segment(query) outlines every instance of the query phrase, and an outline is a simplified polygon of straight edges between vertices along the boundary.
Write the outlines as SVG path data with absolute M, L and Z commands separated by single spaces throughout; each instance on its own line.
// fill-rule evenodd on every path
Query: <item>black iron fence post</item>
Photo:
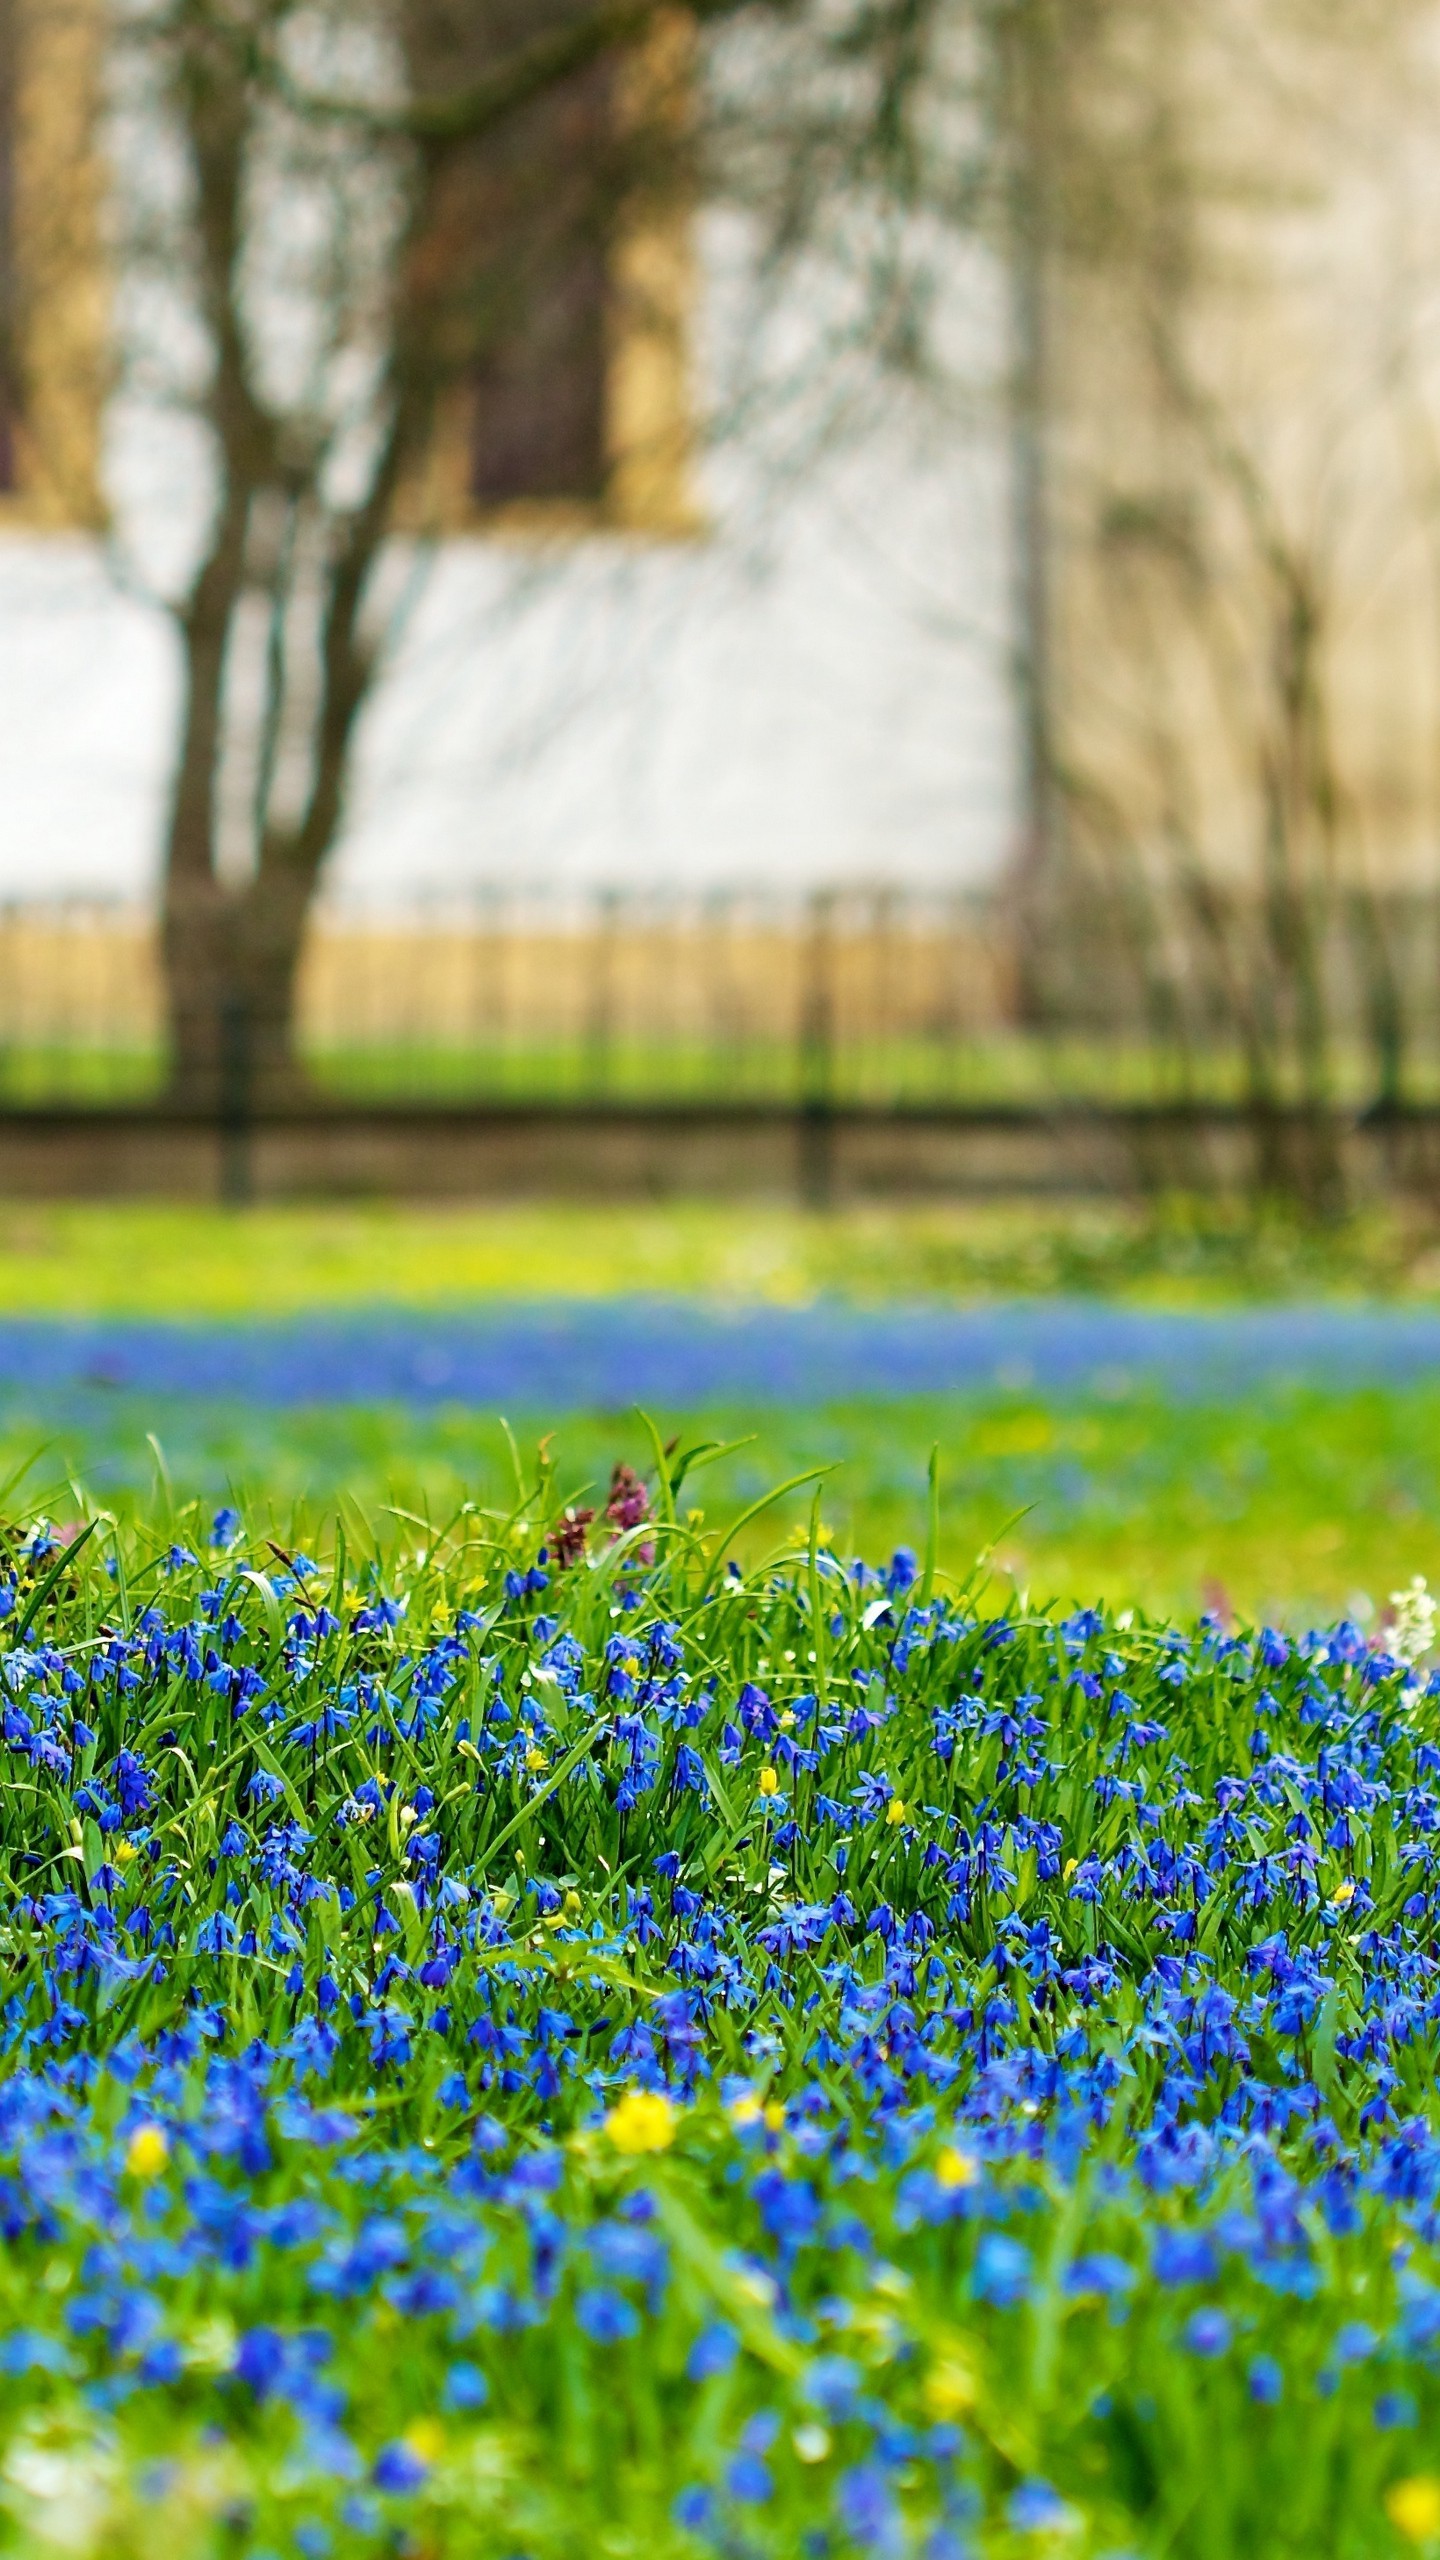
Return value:
M 247 1206 L 253 1197 L 253 1048 L 250 1009 L 243 997 L 227 997 L 221 1007 L 219 1082 L 220 1187 L 223 1204 L 233 1207 Z
M 800 1016 L 800 1190 L 805 1203 L 818 1209 L 829 1205 L 833 1196 L 835 1076 L 835 896 L 821 889 L 812 895 L 804 953 Z

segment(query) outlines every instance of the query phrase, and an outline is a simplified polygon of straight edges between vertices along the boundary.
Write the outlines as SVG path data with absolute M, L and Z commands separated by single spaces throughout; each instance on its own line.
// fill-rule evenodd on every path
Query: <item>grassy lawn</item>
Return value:
M 423 1213 L 375 1207 L 227 1213 L 155 1206 L 8 1208 L 0 1219 L 0 1313 L 230 1319 L 382 1304 L 429 1308 L 635 1292 L 793 1305 L 827 1294 L 869 1301 L 1082 1291 L 1183 1306 L 1343 1294 L 1421 1303 L 1440 1291 L 1440 1261 L 1424 1228 L 1376 1215 L 1324 1236 L 1177 1207 L 1153 1217 L 1109 1209 L 932 1211 L 816 1217 L 786 1210 L 684 1205 L 637 1209 L 512 1208 Z M 1191 1612 L 1220 1594 L 1239 1609 L 1297 1619 L 1385 1598 L 1416 1571 L 1440 1580 L 1440 1384 L 1355 1392 L 1338 1379 L 1332 1392 L 1267 1390 L 1226 1404 L 1174 1406 L 1144 1391 L 1049 1404 L 1026 1392 L 660 1416 L 662 1427 L 751 1442 L 706 1480 L 712 1520 L 816 1462 L 826 1465 L 824 1512 L 846 1552 L 883 1556 L 914 1537 L 932 1445 L 942 1448 L 942 1557 L 956 1571 L 990 1548 L 997 1587 Z M 158 1438 L 178 1502 L 234 1490 L 286 1540 L 342 1498 L 439 1516 L 464 1499 L 497 1500 L 511 1480 L 507 1441 L 494 1413 L 317 1407 L 285 1414 L 116 1394 L 61 1412 L 14 1393 L 0 1415 L 0 1474 L 32 1460 L 24 1496 L 68 1514 L 73 1478 L 121 1507 L 153 1499 Z M 528 1415 L 519 1400 L 510 1417 L 525 1440 L 552 1423 L 558 1497 L 607 1482 L 615 1458 L 644 1459 L 644 1434 L 633 1413 Z M 764 1515 L 744 1541 L 753 1555 L 794 1529 L 810 1497 L 798 1492 Z
M 993 1550 L 993 1588 L 1087 1602 L 1097 1594 L 1171 1613 L 1216 1603 L 1294 1623 L 1346 1609 L 1365 1617 L 1416 1572 L 1440 1583 L 1440 1384 L 1409 1393 L 1278 1393 L 1235 1406 L 1172 1406 L 1147 1397 L 1055 1408 L 1018 1397 L 659 1417 L 664 1430 L 751 1443 L 711 1472 L 701 1497 L 712 1525 L 813 1464 L 826 1466 L 823 1512 L 844 1553 L 883 1558 L 916 1536 L 932 1444 L 942 1448 L 942 1562 L 963 1574 L 982 1550 Z M 0 1436 L 0 1474 L 33 1458 L 24 1497 L 67 1516 L 78 1506 L 72 1482 L 125 1511 L 154 1500 L 160 1453 L 178 1504 L 232 1494 L 286 1544 L 311 1539 L 340 1500 L 443 1520 L 464 1500 L 504 1500 L 513 1472 L 503 1429 L 490 1414 L 323 1407 L 283 1415 L 117 1399 L 102 1415 L 56 1422 L 41 1411 L 10 1415 Z M 593 1500 L 618 1457 L 642 1464 L 648 1447 L 635 1415 L 563 1416 L 551 1435 L 557 1500 Z M 750 1557 L 794 1539 L 808 1510 L 808 1488 L 778 1501 L 741 1541 Z M 532 1450 L 537 1431 L 516 1418 L 523 1448 Z
M 1440 1228 L 1387 1210 L 1368 1211 L 1329 1231 L 1183 1200 L 1156 1212 L 1101 1204 L 871 1209 L 824 1214 L 746 1203 L 495 1206 L 449 1210 L 370 1205 L 223 1210 L 182 1205 L 0 1205 L 0 1312 L 216 1317 L 273 1314 L 377 1302 L 430 1307 L 487 1299 L 649 1293 L 796 1304 L 826 1293 L 867 1300 L 1081 1293 L 1186 1305 L 1310 1295 L 1440 1297 Z

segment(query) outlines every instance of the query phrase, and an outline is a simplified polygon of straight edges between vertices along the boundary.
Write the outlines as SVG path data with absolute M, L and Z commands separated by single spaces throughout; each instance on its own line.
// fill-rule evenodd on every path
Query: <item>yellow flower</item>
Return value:
M 158 2124 L 151 2123 L 139 2126 L 130 2137 L 125 2156 L 126 2169 L 134 2177 L 148 2181 L 158 2177 L 166 2166 L 169 2156 L 169 2141 L 164 2129 Z
M 797 1720 L 795 1712 L 788 1708 L 783 1710 L 778 1719 L 778 1723 L 781 1730 L 789 1731 L 795 1727 Z
M 532 1745 L 526 1755 L 526 1768 L 531 1771 L 544 1770 L 548 1765 L 547 1757 L 544 1751 Z
M 786 2119 L 784 2103 L 774 2099 L 765 2105 L 763 2112 L 764 2121 L 767 2129 L 773 2133 L 778 2133 L 784 2130 Z
M 773 1765 L 767 1765 L 759 1772 L 758 1791 L 764 1797 L 774 1797 L 779 1791 L 780 1782 L 777 1770 Z
M 1352 1879 L 1346 1879 L 1340 1884 L 1331 1898 L 1333 1905 L 1343 1907 L 1349 1904 L 1356 1892 L 1356 1882 Z
M 663 2152 L 672 2145 L 678 2129 L 678 2111 L 672 2101 L 662 2093 L 638 2089 L 628 2090 L 607 2115 L 605 2129 L 614 2148 L 626 2157 Z
M 139 1856 L 139 1851 L 135 1844 L 128 1840 L 123 1840 L 116 1844 L 111 1853 L 112 1862 L 119 1868 L 128 1867 Z
M 886 1822 L 891 1825 L 898 1825 L 907 1818 L 907 1806 L 900 1798 L 892 1798 L 886 1809 Z
M 1433 2475 L 1417 2475 L 1393 2484 L 1385 2495 L 1385 2507 L 1390 2520 L 1401 2534 L 1418 2545 L 1429 2543 L 1440 2537 L 1440 2480 Z
M 948 2357 L 933 2367 L 925 2380 L 923 2395 L 928 2414 L 939 2423 L 964 2417 L 973 2407 L 976 2396 L 975 2378 L 969 2366 L 955 2357 Z
M 753 2126 L 761 2120 L 763 2110 L 760 2098 L 752 2091 L 739 2096 L 732 2102 L 729 2110 L 732 2121 L 737 2128 L 745 2129 Z
M 425 2418 L 415 2422 L 405 2430 L 403 2441 L 408 2449 L 421 2461 L 431 2464 L 439 2460 L 445 2449 L 446 2438 L 443 2426 L 435 2418 Z
M 942 2189 L 953 2192 L 973 2185 L 979 2177 L 979 2169 L 972 2156 L 954 2146 L 947 2146 L 939 2155 L 935 2164 L 935 2178 Z

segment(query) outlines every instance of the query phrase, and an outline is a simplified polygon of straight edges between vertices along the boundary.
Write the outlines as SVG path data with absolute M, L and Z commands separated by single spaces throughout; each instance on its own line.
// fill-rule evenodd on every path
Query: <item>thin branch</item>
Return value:
M 368 102 L 312 92 L 297 84 L 281 62 L 271 59 L 265 74 L 284 103 L 301 118 L 340 123 L 374 137 L 443 145 L 481 138 L 608 54 L 640 45 L 663 19 L 674 14 L 675 0 L 599 0 L 599 4 L 568 24 L 531 39 L 469 85 L 446 97 L 418 98 L 397 109 L 379 108 Z M 687 14 L 700 25 L 739 15 L 753 0 L 688 0 Z

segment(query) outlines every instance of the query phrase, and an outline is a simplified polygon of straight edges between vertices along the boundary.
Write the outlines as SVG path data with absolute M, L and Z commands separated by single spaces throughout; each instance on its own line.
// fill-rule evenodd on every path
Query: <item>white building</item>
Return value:
M 967 887 L 994 875 L 1011 849 L 1015 823 L 1009 477 L 996 419 L 956 432 L 877 394 L 863 424 L 823 433 L 809 404 L 762 399 L 746 430 L 725 428 L 750 351 L 755 302 L 736 218 L 713 216 L 702 227 L 694 375 L 716 431 L 693 456 L 699 530 L 679 539 L 599 529 L 540 539 L 476 528 L 440 544 L 365 725 L 349 820 L 332 865 L 332 895 L 380 909 L 455 896 L 480 883 L 709 892 L 720 886 L 788 891 L 816 882 Z M 132 572 L 153 564 L 197 497 L 192 449 L 170 415 L 132 395 L 109 404 L 97 454 L 112 536 L 75 524 L 42 448 L 65 418 L 63 343 L 11 457 L 12 493 L 0 514 L 0 898 L 153 898 L 178 714 L 179 652 L 169 618 Z M 57 310 L 74 235 L 33 246 L 40 192 L 21 149 L 0 264 L 51 258 Z M 999 343 L 993 282 L 979 273 L 959 295 L 961 323 L 981 350 Z M 53 38 L 47 83 L 77 82 L 77 56 Z M 12 122 L 27 113 L 24 77 L 9 82 Z

